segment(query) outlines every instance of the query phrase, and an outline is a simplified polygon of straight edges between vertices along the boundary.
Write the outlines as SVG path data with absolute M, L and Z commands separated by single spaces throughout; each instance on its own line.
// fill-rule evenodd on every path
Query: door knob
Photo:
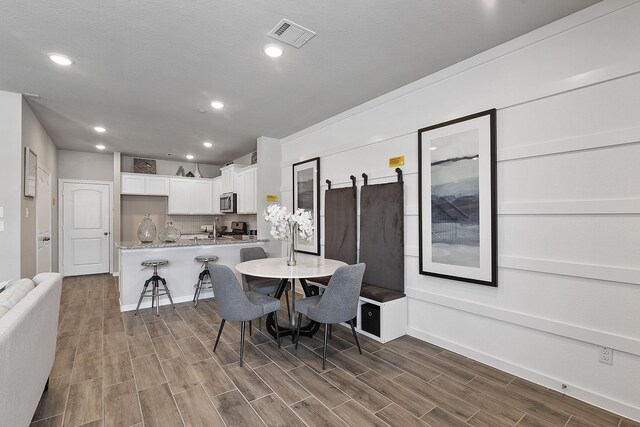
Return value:
M 46 242 L 46 241 L 50 241 L 52 239 L 49 237 L 44 237 L 42 240 Z
M 106 236 L 110 233 L 107 232 L 102 233 Z

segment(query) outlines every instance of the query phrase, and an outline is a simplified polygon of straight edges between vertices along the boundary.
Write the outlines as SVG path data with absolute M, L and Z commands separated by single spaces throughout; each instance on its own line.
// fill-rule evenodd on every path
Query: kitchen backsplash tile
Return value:
M 247 229 L 249 230 L 257 228 L 257 215 L 226 214 L 224 215 L 167 215 L 167 221 L 172 221 L 174 226 L 175 226 L 180 230 L 182 234 L 189 234 L 200 233 L 200 225 L 209 225 L 214 223 L 216 217 L 220 219 L 220 224 L 227 227 L 228 231 L 231 227 L 231 221 L 243 221 L 247 223 Z

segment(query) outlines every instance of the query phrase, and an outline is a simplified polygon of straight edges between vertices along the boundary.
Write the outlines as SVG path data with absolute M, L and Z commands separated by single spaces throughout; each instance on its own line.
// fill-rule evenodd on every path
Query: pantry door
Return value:
M 63 250 L 62 269 L 64 276 L 70 276 L 106 273 L 110 272 L 111 224 L 111 183 L 91 183 L 62 181 L 62 234 Z

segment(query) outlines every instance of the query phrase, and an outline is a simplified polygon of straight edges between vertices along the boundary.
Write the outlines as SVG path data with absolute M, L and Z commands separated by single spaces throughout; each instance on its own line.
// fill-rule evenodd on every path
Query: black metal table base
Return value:
M 311 337 L 319 330 L 320 324 L 314 321 L 309 320 L 309 323 L 301 325 L 300 330 L 300 335 L 304 336 Z M 273 313 L 267 314 L 266 325 L 267 330 L 275 339 L 276 335 L 276 327 Z M 291 319 L 289 319 L 290 325 L 293 326 L 289 328 L 278 325 L 279 337 L 291 335 L 293 340 L 295 329 Z M 289 280 L 290 279 L 282 279 L 274 296 L 279 299 L 280 299 Z M 311 296 L 308 286 L 305 279 L 298 279 L 303 289 L 305 296 L 307 297 Z M 292 298 L 295 298 L 295 285 L 292 283 L 292 293 L 291 291 Z M 296 313 L 292 311 L 292 318 L 296 318 Z

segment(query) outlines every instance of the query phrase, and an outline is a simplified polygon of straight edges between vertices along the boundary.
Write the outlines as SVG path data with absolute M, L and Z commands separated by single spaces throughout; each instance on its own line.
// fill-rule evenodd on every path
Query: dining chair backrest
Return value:
M 249 247 L 240 249 L 240 256 L 241 262 L 252 261 L 252 260 L 263 259 L 267 258 L 267 254 L 262 247 Z
M 224 319 L 232 321 L 236 321 L 249 320 L 257 318 L 263 314 L 263 307 L 252 303 L 247 297 L 241 287 L 235 275 L 229 267 L 221 264 L 214 263 L 210 263 L 209 268 L 217 311 L 220 316 Z
M 365 263 L 350 265 L 339 267 L 332 276 L 327 287 L 318 303 L 309 307 L 308 312 L 309 317 L 318 322 L 322 323 L 331 324 L 345 322 L 354 318 L 357 313 L 360 291 L 365 268 Z
M 267 255 L 262 247 L 249 247 L 240 249 L 240 258 L 241 262 L 254 261 L 252 260 L 266 259 Z M 254 276 L 247 275 L 243 275 L 243 280 L 244 288 L 248 290 L 249 288 L 249 284 L 254 281 L 261 279 Z

